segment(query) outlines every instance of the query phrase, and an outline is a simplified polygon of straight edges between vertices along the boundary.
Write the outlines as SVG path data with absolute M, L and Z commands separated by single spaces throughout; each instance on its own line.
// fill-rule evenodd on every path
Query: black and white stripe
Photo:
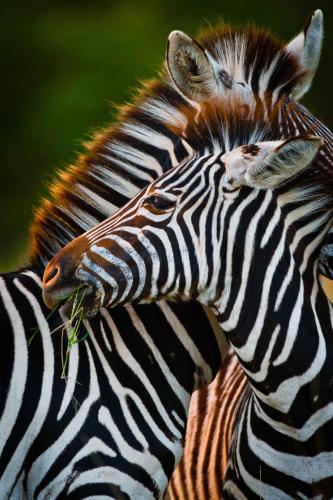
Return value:
M 51 498 L 161 498 L 174 468 L 181 455 L 190 396 L 196 386 L 211 381 L 220 364 L 219 348 L 212 350 L 200 336 L 198 331 L 205 331 L 208 337 L 213 336 L 207 316 L 200 307 L 189 303 L 185 308 L 175 304 L 166 304 L 121 308 L 111 313 L 104 309 L 96 320 L 85 321 L 78 336 L 89 333 L 88 339 L 71 347 L 66 381 L 61 379 L 62 367 L 61 353 L 66 345 L 58 329 L 63 319 L 57 311 L 49 318 L 42 300 L 40 278 L 36 272 L 29 270 L 2 276 L 0 280 L 2 349 L 0 355 L 1 387 L 0 452 L 0 490 L 2 499 Z M 186 335 L 186 328 L 191 332 L 191 336 Z
M 212 308 L 236 353 L 250 382 L 252 390 L 246 392 L 239 407 L 229 457 L 229 464 L 223 493 L 232 498 L 249 498 L 260 495 L 265 498 L 328 497 L 333 487 L 332 465 L 333 461 L 333 398 L 329 386 L 332 375 L 331 361 L 333 308 L 321 289 L 317 274 L 317 259 L 322 242 L 332 222 L 332 173 L 312 162 L 324 140 L 311 136 L 301 136 L 292 140 L 260 142 L 252 146 L 242 146 L 226 154 L 205 155 L 174 168 L 152 184 L 110 219 L 91 230 L 77 241 L 78 246 L 84 240 L 87 246 L 78 260 L 69 261 L 71 253 L 75 255 L 75 242 L 54 259 L 54 265 L 66 257 L 70 263 L 69 272 L 61 271 L 69 284 L 73 278 L 86 282 L 96 290 L 102 288 L 101 305 L 115 306 L 120 303 L 157 299 L 165 296 L 181 299 L 196 299 Z M 120 259 L 128 270 L 127 274 L 117 270 Z M 131 287 L 126 286 L 130 275 Z
M 141 188 L 167 170 L 189 155 L 204 150 L 212 151 L 219 146 L 219 139 L 212 135 L 213 140 L 208 147 L 202 135 L 196 136 L 202 141 L 194 141 L 191 135 L 191 120 L 187 117 L 187 113 L 198 112 L 199 108 L 193 101 L 189 102 L 184 88 L 180 88 L 181 94 L 170 87 L 169 83 L 162 82 L 154 84 L 140 103 L 125 114 L 124 123 L 117 128 L 107 132 L 92 147 L 87 157 L 75 168 L 66 188 L 66 177 L 61 181 L 65 195 L 47 202 L 44 216 L 36 219 L 36 227 L 33 236 L 33 247 L 31 265 L 27 272 L 36 273 L 37 279 L 41 274 L 45 263 L 66 243 L 79 234 L 88 229 L 121 206 Z M 73 395 L 82 404 L 89 396 L 90 379 L 96 366 L 101 366 L 101 379 L 106 380 L 105 374 L 107 365 L 100 352 L 109 351 L 109 345 L 115 333 L 102 315 L 99 323 L 94 320 L 90 338 L 87 343 L 80 344 L 71 351 L 71 358 L 76 350 L 75 360 L 71 366 L 77 376 L 76 364 L 80 367 L 82 374 L 76 381 L 86 380 L 85 391 L 72 381 L 72 389 L 65 389 L 65 384 L 60 379 L 59 332 L 52 334 L 48 343 L 50 350 L 47 354 L 47 359 L 56 359 L 52 382 L 52 394 L 49 404 L 43 403 L 48 412 L 45 420 L 40 420 L 41 428 L 34 431 L 36 435 L 30 447 L 22 445 L 22 467 L 18 476 L 10 476 L 8 490 L 13 487 L 22 492 L 24 498 L 29 487 L 33 492 L 36 483 L 38 491 L 46 491 L 47 487 L 59 477 L 58 488 L 63 492 L 71 486 L 73 490 L 72 496 L 82 498 L 82 493 L 72 485 L 75 478 L 79 485 L 76 469 L 75 448 L 84 433 L 83 427 L 77 427 L 72 449 L 68 447 L 63 449 L 55 467 L 49 468 L 45 476 L 29 481 L 32 476 L 29 472 L 33 461 L 38 459 L 38 449 L 43 454 L 46 449 L 42 444 L 34 445 L 43 439 L 38 437 L 41 429 L 49 428 L 50 406 L 58 402 L 57 411 L 61 400 L 74 419 L 74 410 L 70 410 L 69 396 Z M 292 86 L 288 79 L 294 67 L 291 60 L 281 48 L 273 46 L 264 33 L 257 43 L 264 41 L 268 55 L 270 46 L 275 49 L 268 66 L 264 60 L 262 66 L 253 66 L 253 51 L 248 53 L 250 57 L 244 59 L 245 52 L 232 44 L 228 44 L 228 57 L 220 58 L 225 40 L 239 39 L 228 30 L 219 34 L 220 38 L 210 40 L 210 36 L 200 41 L 210 53 L 209 58 L 214 67 L 227 64 L 226 70 L 232 75 L 233 81 L 237 78 L 246 80 L 242 82 L 230 83 L 232 90 L 226 97 L 232 101 L 239 97 L 252 101 L 252 92 L 263 97 L 266 83 L 271 93 L 275 91 L 274 99 L 270 101 L 270 105 L 290 90 Z M 10 298 L 3 309 L 8 337 L 8 346 L 15 344 L 16 336 L 21 333 L 25 338 L 22 349 L 30 337 L 30 329 L 40 323 L 46 332 L 54 330 L 63 320 L 57 313 L 46 322 L 47 314 L 42 306 L 39 286 L 35 285 L 32 276 L 28 279 L 25 271 L 3 276 L 4 291 L 2 297 Z M 118 460 L 113 456 L 113 473 L 117 479 L 111 480 L 107 470 L 102 470 L 103 460 L 95 464 L 93 450 L 89 449 L 88 458 L 79 462 L 84 472 L 83 484 L 94 483 L 99 467 L 101 472 L 101 481 L 84 491 L 92 495 L 112 495 L 108 488 L 113 480 L 117 492 L 124 487 L 124 493 L 131 495 L 129 475 L 140 482 L 146 487 L 146 479 L 141 479 L 145 469 L 150 470 L 151 464 L 145 462 L 147 455 L 142 456 L 144 461 L 136 471 L 129 466 L 127 453 L 132 454 L 132 449 L 123 447 L 118 455 L 125 455 L 124 460 L 118 468 Z M 213 339 L 213 334 L 209 323 L 204 319 L 202 324 L 194 320 L 194 313 L 183 318 L 183 307 L 172 305 L 157 308 L 149 304 L 141 315 L 149 336 L 155 334 L 155 325 L 151 318 L 157 309 L 158 332 L 163 322 L 169 336 L 190 332 L 192 337 L 199 331 L 205 330 Z M 157 482 L 161 493 L 165 485 L 164 478 L 170 475 L 173 465 L 179 458 L 180 447 L 177 443 L 165 459 L 159 456 L 160 449 L 155 453 L 162 467 L 162 472 L 156 470 L 158 481 L 153 474 L 147 490 L 153 492 L 153 480 Z M 137 314 L 128 315 L 125 308 L 122 312 L 116 329 L 120 336 L 126 338 L 126 347 L 132 343 L 134 335 L 143 334 Z M 5 360 L 2 380 L 15 382 L 12 388 L 16 387 L 16 378 L 10 378 L 20 372 L 10 355 L 15 353 L 6 351 L 3 353 Z M 28 348 L 27 370 L 33 371 L 29 360 L 46 358 L 46 353 L 36 337 Z M 71 422 L 71 416 L 65 422 L 63 416 L 58 423 L 54 418 L 54 435 L 46 437 L 47 448 L 53 443 L 52 438 L 65 431 L 65 426 Z M 25 384 L 23 394 L 17 402 L 20 412 L 24 414 L 29 396 L 36 388 L 36 380 L 34 386 Z M 11 440 L 13 450 L 19 441 L 15 440 L 17 416 L 14 411 L 12 423 L 5 420 L 8 430 L 6 441 Z M 159 358 L 157 374 L 161 371 L 160 364 L 164 359 L 166 346 L 158 343 L 162 338 L 156 337 L 156 347 L 162 353 Z M 30 290 L 29 301 L 22 299 L 22 291 L 17 288 L 22 283 Z M 84 425 L 91 429 L 100 417 L 90 417 L 90 412 Z M 155 364 L 153 369 L 142 361 L 142 365 L 146 367 L 150 379 L 156 377 Z M 255 38 L 255 32 L 245 32 L 242 43 L 245 47 L 251 37 Z M 127 437 L 128 424 L 122 420 L 118 428 Z M 182 138 L 171 128 L 184 126 L 184 133 Z M 104 383 L 98 378 L 98 382 L 108 393 L 110 384 Z M 2 462 L 2 470 L 7 469 L 9 453 Z M 158 428 L 162 417 L 156 411 L 152 418 L 156 418 Z M 196 314 L 205 319 L 201 310 L 194 306 L 186 305 L 195 308 Z M 142 410 L 146 404 L 150 408 L 149 400 L 144 401 L 145 393 L 142 400 Z M 10 415 L 12 406 L 5 405 L 6 415 Z M 222 129 L 227 130 L 229 125 L 227 121 L 222 121 Z M 212 356 L 214 370 L 217 357 L 215 352 Z M 239 135 L 239 143 L 250 140 Z M 124 365 L 119 363 L 119 373 L 123 374 Z M 193 363 L 187 376 L 193 377 Z M 202 380 L 200 369 L 196 376 L 196 380 Z M 8 383 L 3 394 L 10 395 Z M 127 368 L 131 374 L 135 369 L 129 364 Z M 30 356 L 30 349 L 36 349 L 36 354 Z M 31 405 L 31 415 L 38 408 Z M 133 382 L 133 378 L 129 376 L 125 383 Z M 133 332 L 133 336 L 128 339 L 128 331 Z M 221 89 L 227 80 L 223 77 Z M 287 135 L 297 133 L 291 129 Z M 38 343 L 39 351 L 34 347 L 34 343 Z M 25 355 L 18 349 L 18 356 Z M 194 388 L 189 385 L 188 394 Z M 110 412 L 116 411 L 112 407 L 108 407 Z M 175 311 L 175 315 L 171 313 L 168 307 Z M 237 60 L 238 55 L 242 55 L 243 59 Z M 48 395 L 48 390 L 44 388 L 44 393 Z M 22 425 L 22 433 L 27 429 Z M 36 377 L 39 383 L 42 376 Z M 280 64 L 284 58 L 286 64 Z M 249 81 L 250 73 L 254 77 Z M 11 310 L 13 316 L 7 316 Z M 36 395 L 36 404 L 40 401 Z M 70 456 L 66 457 L 67 448 Z M 91 341 L 94 335 L 96 342 Z M 188 460 L 194 461 L 191 455 Z M 244 64 L 247 70 L 242 70 Z M 252 136 L 255 137 L 255 127 Z M 188 402 L 187 394 L 185 407 Z M 92 358 L 93 364 L 89 364 Z

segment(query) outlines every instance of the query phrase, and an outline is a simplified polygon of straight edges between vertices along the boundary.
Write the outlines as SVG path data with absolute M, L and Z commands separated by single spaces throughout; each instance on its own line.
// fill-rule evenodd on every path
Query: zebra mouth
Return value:
M 100 306 L 99 294 L 97 290 L 93 287 L 89 285 L 83 285 L 72 292 L 68 297 L 63 304 L 60 309 L 62 314 L 69 318 L 72 318 L 76 317 L 84 319 L 89 319 L 94 317 L 97 313 Z
M 86 284 L 73 287 L 67 287 L 60 289 L 53 290 L 49 289 L 43 289 L 43 299 L 45 304 L 52 310 L 59 307 L 62 314 L 69 318 L 81 316 L 84 320 L 95 316 L 100 306 L 100 295 L 95 287 L 88 284 Z

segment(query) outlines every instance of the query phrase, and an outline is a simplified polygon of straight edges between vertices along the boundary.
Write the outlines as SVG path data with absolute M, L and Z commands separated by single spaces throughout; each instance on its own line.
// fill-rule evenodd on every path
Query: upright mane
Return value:
M 243 100 L 236 98 L 232 101 L 221 98 L 216 98 L 202 104 L 199 111 L 188 106 L 180 107 L 182 120 L 174 119 L 173 123 L 168 124 L 168 128 L 178 137 L 182 137 L 192 150 L 200 154 L 231 151 L 241 145 L 251 144 L 255 142 L 267 140 L 274 140 L 280 138 L 279 115 L 280 108 L 275 105 L 268 114 L 261 106 L 245 104 Z
M 298 62 L 292 54 L 286 50 L 286 46 L 268 30 L 249 25 L 243 30 L 228 26 L 223 23 L 213 29 L 203 32 L 199 35 L 198 40 L 215 61 L 221 65 L 235 81 L 244 81 L 249 83 L 254 93 L 271 92 L 278 89 L 279 93 L 290 94 L 304 73 Z
M 201 107 L 201 116 L 206 116 L 206 125 L 197 126 L 195 118 L 199 106 L 186 99 L 172 87 L 164 67 L 159 78 L 143 84 L 132 104 L 121 107 L 116 123 L 97 134 L 91 142 L 86 145 L 86 153 L 79 156 L 76 162 L 58 174 L 50 186 L 48 196 L 44 198 L 36 211 L 30 233 L 31 237 L 29 255 L 30 265 L 45 265 L 56 252 L 67 243 L 114 212 L 146 184 L 186 157 L 191 149 L 201 148 L 210 136 L 211 144 L 220 139 L 225 112 L 217 112 L 212 120 L 214 106 L 203 103 Z M 303 73 L 296 59 L 285 50 L 285 46 L 269 32 L 248 27 L 241 32 L 225 25 L 214 28 L 200 34 L 200 42 L 217 62 L 222 61 L 225 69 L 235 78 L 244 78 L 253 86 L 254 96 L 265 90 L 267 96 L 274 91 L 288 93 Z M 240 110 L 233 106 L 233 113 L 228 112 L 228 116 L 232 118 L 233 130 L 244 127 L 246 121 Z M 241 106 L 248 106 L 243 97 L 233 95 L 229 98 Z M 258 107 L 259 100 L 255 98 L 254 103 Z M 214 120 L 215 128 L 210 128 Z M 247 131 L 246 136 L 252 136 Z

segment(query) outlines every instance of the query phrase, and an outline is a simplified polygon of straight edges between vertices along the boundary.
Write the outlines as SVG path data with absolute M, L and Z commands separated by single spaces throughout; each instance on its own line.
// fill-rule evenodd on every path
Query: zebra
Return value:
M 1 281 L 2 317 L 8 337 L 7 345 L 15 347 L 4 353 L 2 380 L 6 381 L 3 399 L 3 451 L 1 465 L 2 491 L 15 497 L 71 495 L 129 495 L 162 496 L 167 480 L 180 456 L 190 393 L 200 384 L 209 382 L 218 369 L 224 349 L 221 335 L 217 336 L 219 347 L 209 352 L 206 359 L 188 359 L 189 376 L 193 383 L 186 386 L 181 417 L 173 407 L 177 402 L 160 404 L 154 413 L 147 401 L 142 400 L 141 409 L 148 405 L 152 413 L 150 423 L 156 420 L 155 435 L 149 434 L 151 453 L 136 455 L 138 462 L 130 467 L 128 457 L 135 449 L 135 443 L 128 449 L 125 439 L 117 442 L 116 452 L 99 437 L 90 439 L 92 427 L 100 431 L 100 412 L 87 413 L 81 427 L 73 423 L 70 447 L 65 432 L 81 405 L 89 410 L 88 383 L 83 383 L 100 365 L 104 387 L 110 392 L 109 366 L 123 375 L 123 358 L 125 349 L 141 356 L 141 365 L 146 367 L 146 359 L 158 359 L 159 363 L 149 365 L 149 378 L 163 387 L 155 393 L 165 393 L 165 387 L 174 386 L 169 373 L 161 379 L 160 334 L 176 345 L 186 329 L 192 347 L 194 333 L 204 331 L 213 338 L 204 345 L 214 345 L 216 336 L 202 310 L 194 304 L 164 304 L 123 308 L 114 313 L 104 311 L 99 318 L 86 323 L 80 330 L 79 338 L 88 331 L 90 336 L 85 343 L 77 343 L 70 351 L 68 385 L 60 381 L 62 369 L 59 334 L 50 334 L 64 323 L 64 313 L 54 312 L 50 319 L 41 301 L 40 280 L 46 262 L 67 242 L 113 212 L 141 188 L 193 152 L 194 148 L 183 133 L 181 140 L 172 128 L 179 119 L 186 124 L 186 115 L 202 105 L 193 101 L 194 95 L 186 95 L 177 77 L 177 64 L 173 63 L 174 56 L 184 49 L 184 55 L 192 49 L 204 52 L 198 44 L 179 32 L 170 35 L 168 54 L 168 65 L 172 81 L 156 81 L 148 85 L 136 104 L 122 113 L 122 123 L 99 136 L 78 163 L 60 175 L 59 181 L 51 186 L 51 194 L 37 211 L 32 231 L 30 262 L 25 269 L 3 276 Z M 305 33 L 300 34 L 306 52 L 311 39 L 312 57 L 306 57 L 306 76 L 294 53 L 295 41 L 287 48 L 263 32 L 256 42 L 271 48 L 271 64 L 275 57 L 280 76 L 270 90 L 280 89 L 281 95 L 288 95 L 296 84 L 308 86 L 317 64 L 321 45 L 322 15 L 317 10 Z M 43 414 L 31 403 L 28 421 L 22 421 L 19 434 L 17 416 L 27 411 L 26 404 L 34 379 L 30 379 L 31 364 L 17 365 L 19 359 L 40 360 L 41 351 L 50 366 L 49 386 L 43 385 L 34 399 L 49 411 Z M 107 409 L 116 423 L 111 429 L 122 431 L 124 436 L 132 435 L 134 409 L 127 414 L 127 423 L 111 405 Z M 154 339 L 144 351 L 137 352 L 137 334 L 147 340 L 146 332 Z M 264 65 L 255 67 L 253 83 L 258 82 L 267 69 Z M 244 35 L 244 43 L 259 35 L 249 29 Z M 15 351 L 18 333 L 23 335 L 22 351 Z M 142 420 L 143 432 L 137 423 L 135 429 L 147 439 L 147 429 Z M 20 461 L 11 458 L 19 440 Z M 126 398 L 126 391 L 112 392 L 112 398 Z M 36 323 L 42 335 L 36 334 L 27 348 Z M 44 368 L 37 365 L 41 374 L 34 373 L 37 380 L 43 380 Z M 245 84 L 239 82 L 236 89 L 243 97 Z M 128 376 L 125 384 L 133 383 L 133 394 L 140 390 Z M 246 87 L 246 99 L 251 100 L 251 85 Z M 163 424 L 166 414 L 159 414 L 167 408 L 170 420 Z M 126 408 L 126 399 L 118 403 L 117 408 Z M 169 433 L 174 430 L 171 423 L 177 427 L 176 439 Z M 209 59 L 217 70 L 218 63 L 211 55 Z M 183 349 L 174 353 L 176 359 L 182 356 Z M 137 369 L 128 362 L 129 374 Z M 28 373 L 26 383 L 22 384 L 23 373 Z M 252 91 L 258 102 L 258 87 Z M 15 397 L 16 386 L 21 388 L 21 393 Z M 292 72 L 300 76 L 289 81 Z M 209 31 L 206 43 L 212 45 Z M 184 376 L 185 364 L 182 360 L 181 371 Z M 231 31 L 219 33 L 221 39 Z M 86 446 L 82 456 L 82 438 Z M 51 340 L 45 348 L 44 338 Z M 142 396 L 147 397 L 147 392 L 142 389 Z M 299 58 L 304 57 L 300 47 Z M 291 129 L 280 133 L 288 135 Z M 236 97 L 232 91 L 229 99 Z M 162 433 L 167 433 L 167 443 Z M 106 461 L 105 471 L 101 465 Z M 52 394 L 52 399 L 43 398 Z M 45 438 L 45 428 L 49 433 Z
M 208 499 L 221 499 L 223 485 L 228 463 L 229 448 L 234 424 L 237 418 L 237 409 L 247 385 L 247 380 L 236 357 L 230 348 L 222 361 L 220 370 L 212 383 L 196 391 L 191 398 L 183 456 L 172 476 L 167 491 L 166 499 L 181 499 L 185 498 Z
M 325 137 L 303 134 L 284 140 L 279 139 L 279 121 L 271 118 L 269 133 L 264 119 L 259 120 L 258 109 L 244 111 L 244 136 L 248 125 L 248 137 L 255 142 L 239 146 L 237 134 L 206 136 L 207 149 L 175 167 L 145 188 L 117 213 L 79 237 L 59 252 L 46 268 L 43 280 L 43 293 L 46 303 L 54 304 L 64 292 L 71 290 L 87 291 L 83 307 L 87 317 L 93 317 L 99 308 L 163 299 L 196 300 L 213 310 L 250 383 L 239 407 L 229 454 L 228 468 L 222 496 L 230 498 L 330 498 L 333 490 L 333 395 L 332 391 L 333 307 L 320 286 L 317 271 L 319 251 L 333 220 L 333 175 L 325 159 L 328 149 Z M 226 103 L 216 101 L 197 122 L 193 114 L 193 137 L 199 137 L 204 119 L 211 120 L 210 130 L 218 130 L 215 111 L 219 105 L 221 115 Z M 227 107 L 230 117 L 240 109 Z M 215 147 L 210 152 L 209 139 Z M 254 121 L 258 127 L 253 134 Z
M 223 343 L 215 335 L 203 310 L 190 303 L 184 308 L 173 304 L 127 307 L 114 312 L 102 311 L 98 319 L 84 323 L 77 334 L 79 339 L 89 332 L 88 338 L 71 346 L 66 377 L 63 377 L 62 340 L 60 330 L 66 318 L 56 310 L 50 317 L 42 300 L 40 276 L 41 270 L 30 269 L 0 276 L 2 350 L 0 355 L 1 391 L 0 446 L 1 454 L 0 499 L 93 498 L 162 498 L 173 470 L 182 452 L 190 396 L 194 389 L 211 381 L 219 368 Z M 198 335 L 201 329 L 216 347 L 216 352 Z M 70 324 L 65 322 L 68 335 L 72 335 Z

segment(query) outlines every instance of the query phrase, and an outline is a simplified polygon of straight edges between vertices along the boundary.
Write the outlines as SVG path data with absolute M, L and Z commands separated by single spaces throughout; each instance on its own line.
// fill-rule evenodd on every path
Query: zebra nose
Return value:
M 57 281 L 61 274 L 61 266 L 59 262 L 55 263 L 55 264 L 51 261 L 47 266 L 44 272 L 43 279 L 43 286 L 44 288 L 52 286 Z
M 66 283 L 71 283 L 75 274 L 79 261 L 75 257 L 71 251 L 71 248 L 65 247 L 57 254 L 56 254 L 48 264 L 44 272 L 43 279 L 43 290 L 54 289 L 58 289 L 58 287 L 63 287 Z
M 77 281 L 75 278 L 75 270 L 74 263 L 65 256 L 63 255 L 56 255 L 49 263 L 44 271 L 43 280 L 43 298 L 46 305 L 51 309 L 55 308 L 61 302 L 78 286 Z
M 87 242 L 84 237 L 79 237 L 67 245 L 59 252 L 54 256 L 45 269 L 43 279 L 43 298 L 46 305 L 52 309 L 56 306 L 73 292 L 82 286 L 82 281 L 77 278 L 76 273 L 84 252 L 87 248 Z

